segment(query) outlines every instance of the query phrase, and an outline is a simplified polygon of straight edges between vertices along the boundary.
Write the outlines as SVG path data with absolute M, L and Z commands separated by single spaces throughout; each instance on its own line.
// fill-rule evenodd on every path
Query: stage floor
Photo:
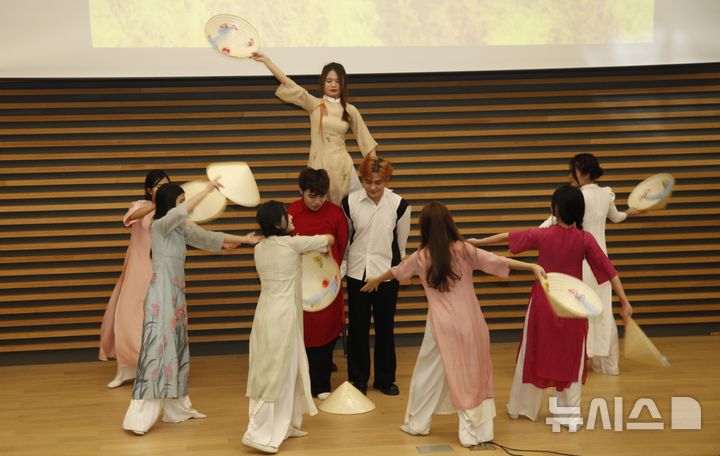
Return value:
M 247 424 L 247 399 L 244 394 L 247 375 L 247 355 L 199 356 L 192 358 L 190 396 L 196 409 L 208 415 L 207 419 L 174 424 L 159 423 L 142 438 L 126 432 L 120 426 L 130 398 L 131 384 L 109 391 L 104 385 L 114 377 L 115 364 L 98 362 L 0 367 L 0 380 L 3 406 L 0 415 L 0 455 L 76 455 L 131 456 L 192 454 L 206 456 L 260 454 L 241 445 L 241 439 Z M 589 405 L 593 398 L 604 398 L 608 406 L 610 426 L 614 427 L 617 419 L 622 419 L 624 431 L 603 430 L 599 413 L 594 431 L 584 428 L 573 434 L 565 430 L 557 434 L 546 424 L 547 404 L 537 423 L 525 419 L 511 420 L 505 411 L 512 377 L 517 343 L 499 343 L 492 346 L 497 413 L 495 420 L 495 441 L 514 449 L 545 450 L 586 455 L 720 455 L 720 336 L 656 337 L 655 343 L 671 363 L 671 368 L 647 367 L 629 360 L 621 365 L 621 376 L 613 377 L 590 373 L 582 396 L 582 414 L 587 423 Z M 404 434 L 398 429 L 403 419 L 410 378 L 419 346 L 398 348 L 398 383 L 402 395 L 395 397 L 385 396 L 371 389 L 368 396 L 377 404 L 376 410 L 364 415 L 346 416 L 323 414 L 305 418 L 303 429 L 311 433 L 307 437 L 290 439 L 279 449 L 283 455 L 420 455 L 418 446 L 449 445 L 435 455 L 467 453 L 457 440 L 458 415 L 435 416 L 429 437 L 415 437 Z M 695 398 L 702 408 L 702 430 L 671 430 L 671 400 L 673 396 Z M 654 420 L 646 407 L 638 419 L 628 419 L 639 398 L 651 398 L 663 418 Z M 335 360 L 341 370 L 332 377 L 334 387 L 346 379 L 345 360 L 338 350 Z M 664 430 L 625 429 L 629 423 L 663 423 Z M 614 397 L 623 397 L 621 417 L 615 416 Z M 488 455 L 505 454 L 500 448 L 481 452 Z

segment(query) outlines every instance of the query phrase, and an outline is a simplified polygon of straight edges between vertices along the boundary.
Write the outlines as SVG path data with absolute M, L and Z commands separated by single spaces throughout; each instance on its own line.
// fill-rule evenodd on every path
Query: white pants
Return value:
M 403 428 L 407 432 L 417 435 L 428 435 L 429 430 L 433 413 L 442 414 L 454 413 L 455 409 L 452 405 L 451 400 L 440 353 L 435 344 L 428 320 L 423 340 L 411 381 L 408 403 Z M 483 401 L 479 406 L 469 410 L 459 410 L 459 439 L 462 445 L 467 447 L 476 445 L 493 439 L 493 419 L 495 415 L 494 399 L 490 398 Z
M 191 418 L 202 418 L 206 417 L 193 409 L 188 395 L 180 398 L 164 399 L 160 399 L 132 400 L 124 418 L 123 425 L 124 429 L 138 433 L 145 433 L 152 427 L 160 416 L 164 410 L 163 422 L 176 423 L 184 421 Z
M 619 350 L 618 331 L 614 321 L 610 335 L 609 348 L 609 354 L 606 356 L 600 356 L 596 355 L 590 358 L 590 365 L 593 371 L 604 374 L 615 375 L 619 375 Z
M 536 422 L 545 397 L 545 390 L 528 383 L 523 383 L 523 372 L 527 338 L 527 329 L 530 310 L 529 305 L 525 321 L 521 346 L 517 361 L 507 409 L 509 414 L 513 419 L 523 415 Z M 554 391 L 553 395 L 557 398 L 557 406 L 562 407 L 578 407 L 578 413 L 571 416 L 564 414 L 558 416 L 574 418 L 576 422 L 581 423 L 581 416 L 579 412 L 582 384 L 581 379 L 585 360 L 581 359 L 577 382 L 573 383 L 562 391 Z
M 301 378 L 298 371 L 298 344 L 295 342 L 290 358 L 291 362 L 287 372 L 287 378 L 275 402 L 249 399 L 249 423 L 243 438 L 267 446 L 276 448 L 296 430 L 301 430 L 303 406 L 305 399 Z

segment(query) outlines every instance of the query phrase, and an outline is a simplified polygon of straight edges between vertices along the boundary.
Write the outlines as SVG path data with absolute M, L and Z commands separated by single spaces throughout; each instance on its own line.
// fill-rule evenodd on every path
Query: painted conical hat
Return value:
M 560 273 L 548 273 L 544 288 L 549 301 L 557 316 L 565 318 L 587 318 L 599 315 L 602 311 L 602 304 L 600 299 L 593 289 L 584 283 L 583 281 L 569 275 Z
M 375 404 L 360 391 L 347 381 L 345 381 L 328 396 L 318 407 L 323 412 L 334 414 L 360 414 L 369 412 L 375 409 Z
M 669 367 L 669 361 L 659 351 L 632 318 L 628 318 L 625 326 L 624 349 L 624 357 L 639 361 L 655 363 L 657 361 L 664 367 Z
M 211 221 L 220 216 L 224 211 L 226 207 L 226 198 L 218 190 L 214 189 L 197 204 L 189 215 L 189 219 L 197 223 L 202 223 Z M 204 190 L 210 182 L 206 181 L 190 181 L 181 185 L 185 193 L 186 200 L 188 200 Z
M 308 312 L 316 312 L 324 309 L 334 302 L 339 292 L 341 281 L 339 268 L 333 257 L 330 254 L 318 252 L 309 252 L 302 255 L 302 287 L 303 309 Z
M 250 56 L 259 49 L 260 43 L 259 35 L 256 29 L 246 20 L 238 16 L 230 14 L 219 14 L 210 18 L 205 25 L 205 35 L 212 46 L 219 52 L 226 56 L 234 58 L 246 58 Z
M 260 196 L 258 188 L 250 168 L 245 162 L 220 162 L 208 165 L 207 170 L 207 175 L 210 180 L 220 178 L 219 182 L 222 186 L 218 190 L 230 200 L 239 205 L 247 207 L 256 207 L 260 202 Z
M 672 193 L 675 182 L 674 178 L 671 174 L 665 173 L 660 173 L 652 176 L 644 180 L 635 187 L 628 197 L 628 206 L 641 211 L 663 209 L 666 205 Z

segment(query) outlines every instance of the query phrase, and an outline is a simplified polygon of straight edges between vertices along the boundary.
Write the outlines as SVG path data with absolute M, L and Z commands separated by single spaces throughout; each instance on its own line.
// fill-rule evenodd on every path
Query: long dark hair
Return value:
M 177 198 L 185 192 L 180 185 L 175 183 L 168 183 L 161 186 L 156 193 L 156 208 L 154 216 L 154 219 L 157 220 L 165 216 L 167 212 L 176 206 Z
M 432 202 L 425 205 L 420 216 L 421 249 L 426 247 L 430 257 L 430 265 L 427 275 L 427 281 L 430 286 L 442 292 L 448 291 L 452 282 L 459 280 L 460 276 L 452 268 L 453 253 L 451 249 L 453 242 L 464 240 L 446 206 L 437 202 Z
M 152 200 L 152 192 L 147 190 L 156 186 L 162 179 L 166 179 L 171 182 L 170 178 L 166 172 L 161 170 L 151 170 L 146 176 L 144 184 L 145 196 L 144 194 L 146 200 Z
M 585 204 L 582 192 L 578 189 L 570 185 L 566 184 L 556 189 L 552 197 L 551 208 L 555 216 L 559 218 L 568 225 L 574 225 L 579 229 L 583 229 L 583 221 L 585 209 Z
M 325 93 L 324 87 L 326 79 L 330 71 L 334 71 L 338 76 L 340 87 L 340 94 L 341 104 L 343 108 L 342 120 L 346 122 L 350 123 L 350 116 L 347 109 L 348 87 L 347 88 L 348 79 L 347 74 L 342 64 L 331 62 L 323 67 L 320 78 L 320 92 L 323 96 Z
M 278 236 L 286 234 L 286 228 L 282 228 L 283 220 L 287 223 L 289 219 L 288 218 L 287 206 L 281 202 L 272 200 L 258 206 L 256 214 L 256 219 L 260 227 L 262 232 L 265 237 L 274 236 Z

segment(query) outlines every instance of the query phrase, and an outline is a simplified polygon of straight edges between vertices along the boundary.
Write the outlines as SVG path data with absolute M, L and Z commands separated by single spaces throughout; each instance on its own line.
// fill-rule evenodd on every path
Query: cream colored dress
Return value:
M 357 108 L 350 104 L 346 105 L 350 118 L 350 123 L 342 120 L 343 108 L 340 102 L 329 97 L 318 98 L 308 93 L 304 88 L 292 82 L 291 85 L 280 84 L 275 95 L 286 102 L 299 106 L 309 114 L 311 126 L 311 141 L 308 167 L 315 169 L 325 169 L 330 177 L 329 200 L 339 205 L 343 197 L 351 191 L 360 188 L 359 181 L 353 165 L 353 161 L 346 148 L 345 137 L 348 129 L 352 129 L 363 158 L 378 145 L 372 137 Z
M 292 357 L 298 357 L 297 362 L 301 388 L 298 394 L 304 398 L 304 410 L 311 414 L 317 413 L 311 395 L 307 358 L 304 350 L 296 350 L 297 347 L 303 347 L 303 324 L 301 255 L 306 252 L 317 251 L 327 251 L 327 237 L 322 235 L 316 236 L 270 236 L 256 245 L 254 256 L 255 264 L 261 283 L 261 290 L 253 321 L 249 344 L 249 368 L 247 388 L 247 396 L 255 401 L 273 402 L 277 399 L 288 377 L 286 373 Z

